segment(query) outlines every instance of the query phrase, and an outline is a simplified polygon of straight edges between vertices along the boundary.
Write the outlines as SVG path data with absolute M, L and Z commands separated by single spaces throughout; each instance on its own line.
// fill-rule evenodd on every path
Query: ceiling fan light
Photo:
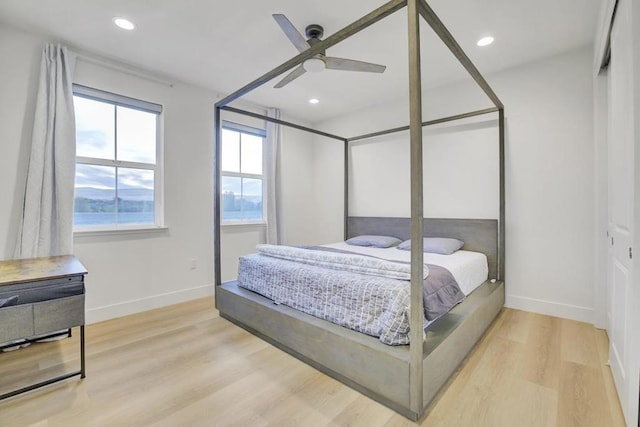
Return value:
M 308 72 L 319 72 L 325 69 L 325 62 L 318 58 L 311 58 L 306 60 L 303 64 L 303 68 Z

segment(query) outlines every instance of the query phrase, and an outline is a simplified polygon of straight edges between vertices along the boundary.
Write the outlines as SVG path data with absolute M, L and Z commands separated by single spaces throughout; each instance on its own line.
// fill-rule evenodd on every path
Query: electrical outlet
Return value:
M 192 258 L 190 262 L 190 269 L 193 270 L 197 269 L 197 259 L 193 258 Z

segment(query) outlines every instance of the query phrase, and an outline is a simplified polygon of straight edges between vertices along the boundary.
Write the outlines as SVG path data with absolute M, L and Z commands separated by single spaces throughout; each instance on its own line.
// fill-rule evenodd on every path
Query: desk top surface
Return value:
M 58 256 L 37 258 L 0 261 L 0 286 L 32 281 L 83 275 L 87 273 L 86 269 L 78 260 L 75 256 L 71 255 Z

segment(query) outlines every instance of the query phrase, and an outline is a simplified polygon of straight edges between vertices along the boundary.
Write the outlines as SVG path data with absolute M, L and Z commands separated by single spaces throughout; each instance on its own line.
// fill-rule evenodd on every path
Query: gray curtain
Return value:
M 76 57 L 63 46 L 50 44 L 43 49 L 39 85 L 36 102 L 31 151 L 21 222 L 14 254 L 16 258 L 26 258 L 68 254 L 73 252 L 73 236 L 72 232 L 75 168 L 75 122 L 73 102 L 72 77 Z
M 268 121 L 266 126 L 265 167 L 265 174 L 267 189 L 266 201 L 267 215 L 266 242 L 270 244 L 278 244 L 282 243 L 282 233 L 280 221 L 280 195 L 281 181 L 279 164 L 280 162 L 280 147 L 282 139 L 282 129 L 280 125 L 269 122 Z M 270 108 L 267 111 L 267 116 L 273 118 L 280 119 L 280 109 Z

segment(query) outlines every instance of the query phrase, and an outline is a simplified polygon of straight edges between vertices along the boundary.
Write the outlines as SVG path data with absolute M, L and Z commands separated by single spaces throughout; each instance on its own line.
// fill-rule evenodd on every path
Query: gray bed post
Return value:
M 344 141 L 344 240 L 347 240 L 349 237 L 348 226 L 349 204 L 349 142 L 346 138 Z
M 505 218 L 505 127 L 504 108 L 499 108 L 499 184 L 500 188 L 499 203 L 499 217 L 498 250 L 498 260 L 497 279 L 503 281 L 505 278 Z
M 221 212 L 221 184 L 220 180 L 221 166 L 221 108 L 216 106 L 215 110 L 214 125 L 215 126 L 214 133 L 214 195 L 214 282 L 215 286 L 221 286 L 222 281 L 221 277 L 221 220 L 220 216 Z M 217 297 L 216 299 L 216 309 L 217 307 Z
M 410 403 L 411 409 L 418 417 L 422 411 L 423 405 L 423 326 L 424 319 L 423 308 L 423 211 L 423 167 L 422 144 L 422 111 L 421 86 L 420 44 L 418 0 L 407 0 L 408 14 L 409 83 L 410 101 L 410 164 L 411 186 L 411 280 L 410 323 Z

